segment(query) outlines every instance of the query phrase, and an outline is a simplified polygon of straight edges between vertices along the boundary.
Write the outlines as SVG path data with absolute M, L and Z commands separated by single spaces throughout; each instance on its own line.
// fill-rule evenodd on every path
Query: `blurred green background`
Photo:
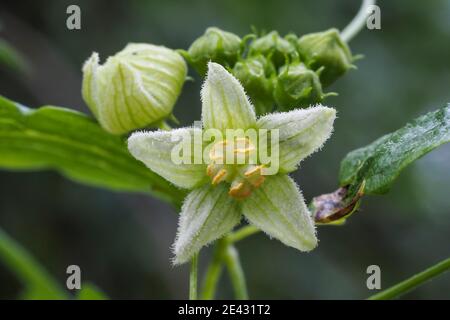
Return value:
M 80 95 L 82 62 L 95 50 L 103 59 L 121 49 L 129 42 L 146 42 L 184 49 L 209 26 L 217 26 L 241 35 L 249 33 L 251 26 L 269 31 L 274 29 L 283 34 L 292 31 L 300 35 L 333 27 L 342 29 L 359 9 L 360 1 L 239 0 L 147 1 L 3 1 L 0 5 L 0 36 L 22 52 L 30 67 L 25 75 L 0 68 L 0 94 L 29 106 L 51 104 L 89 112 Z M 76 264 L 81 267 L 83 281 L 92 281 L 114 298 L 140 298 L 159 299 L 186 298 L 188 291 L 188 266 L 172 267 L 170 247 L 174 238 L 177 224 L 177 213 L 163 202 L 141 195 L 113 193 L 76 184 L 53 172 L 20 173 L 0 171 L 0 227 L 22 244 L 64 285 L 67 265 Z M 364 298 L 374 293 L 366 288 L 366 267 L 375 263 L 382 269 L 382 288 L 387 287 L 450 255 L 450 145 L 446 145 L 427 155 L 404 172 L 388 195 L 366 198 L 359 213 L 352 217 L 344 227 L 319 227 L 320 246 L 311 253 L 302 254 L 262 235 L 254 236 L 238 244 L 251 298 L 292 299 L 343 299 Z M 294 175 L 307 199 L 336 189 L 339 163 L 346 153 L 404 125 L 407 121 L 450 102 L 450 1 L 413 2 L 412 1 L 380 1 L 382 30 L 363 30 L 351 43 L 352 52 L 366 56 L 357 62 L 358 70 L 350 72 L 329 89 L 340 94 L 325 101 L 339 111 L 335 132 L 322 151 L 306 160 Z M 200 79 L 190 70 L 196 81 L 186 83 L 174 113 L 184 125 L 200 118 Z M 450 298 L 450 273 L 414 291 L 403 298 Z M 21 287 L 15 276 L 0 263 L 0 298 L 17 298 Z M 72 32 L 66 28 L 66 7 L 77 3 L 81 8 L 82 30 Z M 231 289 L 225 276 L 220 285 L 218 298 L 232 298 Z M 209 247 L 201 253 L 202 271 L 211 252 Z

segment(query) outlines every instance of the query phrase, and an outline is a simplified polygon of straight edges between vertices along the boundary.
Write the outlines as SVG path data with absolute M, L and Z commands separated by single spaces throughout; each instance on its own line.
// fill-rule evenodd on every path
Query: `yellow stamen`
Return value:
M 228 193 L 232 197 L 240 200 L 245 198 L 249 196 L 251 193 L 251 187 L 244 182 L 240 182 L 234 186 L 231 187 Z
M 261 166 L 256 166 L 251 168 L 244 173 L 245 176 L 248 177 L 252 176 L 253 175 L 257 174 L 261 175 L 261 171 L 263 167 L 263 165 L 259 165 Z
M 215 185 L 216 185 L 222 181 L 225 176 L 226 176 L 227 172 L 225 169 L 221 169 L 214 177 L 212 180 L 212 184 Z
M 214 168 L 214 164 L 212 163 L 208 165 L 207 168 L 207 175 L 212 178 L 214 174 L 213 170 Z

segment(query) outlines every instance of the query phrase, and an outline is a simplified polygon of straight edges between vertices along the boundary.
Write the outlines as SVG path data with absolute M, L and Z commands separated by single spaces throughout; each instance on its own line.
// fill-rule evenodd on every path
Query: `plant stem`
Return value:
M 236 231 L 232 233 L 228 236 L 228 240 L 232 243 L 234 243 L 244 239 L 252 235 L 261 231 L 261 230 L 254 226 L 250 225 L 243 227 Z
M 374 0 L 363 0 L 361 7 L 357 14 L 347 26 L 345 27 L 341 33 L 341 36 L 344 41 L 348 43 L 355 36 L 361 31 L 364 26 L 366 22 L 367 17 L 369 13 L 367 9 L 368 7 L 369 6 L 373 5 L 377 2 Z
M 199 253 L 195 253 L 193 257 L 192 256 L 190 273 L 189 290 L 189 299 L 192 300 L 197 300 L 198 294 L 197 296 L 198 272 L 198 257 Z
M 439 263 L 397 284 L 387 289 L 368 298 L 368 300 L 385 300 L 394 298 L 399 296 L 423 284 L 427 281 L 449 270 L 450 268 L 450 258 L 447 258 Z
M 160 130 L 167 131 L 171 130 L 172 128 L 165 120 L 161 120 L 157 125 L 157 126 Z
M 228 270 L 234 290 L 236 299 L 241 300 L 248 300 L 248 294 L 245 277 L 243 270 L 240 263 L 238 251 L 236 249 L 230 242 L 226 248 L 224 259 L 227 266 Z
M 261 230 L 251 225 L 248 225 L 218 240 L 214 252 L 212 259 L 207 269 L 202 288 L 201 298 L 207 300 L 214 299 L 218 281 L 222 272 L 224 261 L 226 264 L 231 278 L 235 293 L 237 299 L 248 299 L 248 297 L 244 274 L 240 263 L 237 250 L 232 244 L 251 236 Z
M 219 279 L 223 269 L 223 264 L 224 252 L 225 248 L 228 244 L 226 240 L 223 238 L 217 241 L 217 243 L 214 251 L 212 260 L 207 269 L 205 276 L 204 283 L 202 289 L 202 299 L 207 300 L 214 299 L 217 285 Z

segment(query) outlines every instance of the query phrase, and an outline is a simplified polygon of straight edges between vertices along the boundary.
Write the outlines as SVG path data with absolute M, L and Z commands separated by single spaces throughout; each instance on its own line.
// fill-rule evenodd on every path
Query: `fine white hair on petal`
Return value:
M 297 109 L 287 112 L 269 114 L 258 119 L 257 124 L 258 128 L 262 128 L 270 130 L 275 129 L 279 129 L 279 152 L 280 168 L 282 172 L 290 172 L 296 169 L 301 160 L 305 158 L 321 148 L 325 142 L 331 135 L 333 131 L 333 124 L 336 117 L 336 109 L 318 105 L 305 109 Z
M 197 252 L 204 246 L 219 238 L 233 229 L 241 220 L 241 212 L 237 201 L 229 196 L 227 186 L 223 184 L 215 186 L 207 185 L 193 190 L 186 198 L 183 204 L 180 215 L 176 239 L 172 247 L 175 255 L 173 262 L 175 264 L 181 264 L 186 262 Z
M 180 128 L 175 130 L 167 131 L 160 130 L 156 131 L 141 131 L 133 133 L 128 140 L 128 148 L 131 154 L 137 159 L 141 161 L 151 170 L 160 175 L 178 187 L 189 189 L 196 187 L 205 182 L 206 177 L 206 165 L 202 163 L 197 164 L 192 158 L 194 155 L 192 154 L 190 163 L 180 163 L 174 160 L 174 149 L 177 146 L 185 147 L 179 143 L 184 143 L 184 137 L 192 137 L 195 131 L 201 132 L 200 128 Z M 188 142 L 191 148 L 201 150 L 202 145 L 194 146 L 193 144 L 202 142 L 191 138 Z
M 243 87 L 238 80 L 223 67 L 217 63 L 209 62 L 207 74 L 201 90 L 202 110 L 202 121 L 205 128 L 213 128 L 221 130 L 228 129 L 246 129 L 253 126 L 256 122 L 256 117 L 253 105 L 250 102 Z
M 317 244 L 316 229 L 310 213 L 305 203 L 304 199 L 300 190 L 294 181 L 286 175 L 277 175 L 268 177 L 262 186 L 254 191 L 242 204 L 242 210 L 243 214 L 249 222 L 259 228 L 270 236 L 279 240 L 286 245 L 293 247 L 301 251 L 309 251 L 315 248 Z

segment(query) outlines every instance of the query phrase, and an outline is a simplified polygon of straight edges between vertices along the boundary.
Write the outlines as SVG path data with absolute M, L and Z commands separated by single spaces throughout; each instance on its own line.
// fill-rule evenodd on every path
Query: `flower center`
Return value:
M 230 183 L 229 195 L 234 198 L 239 199 L 243 199 L 247 197 L 257 188 L 262 185 L 265 179 L 261 172 L 263 166 L 257 163 L 257 151 L 255 145 L 247 138 L 236 138 L 232 140 L 225 140 L 215 143 L 211 148 L 209 153 L 210 163 L 207 168 L 207 174 L 211 179 L 212 185 L 217 185 L 222 182 L 226 182 Z

